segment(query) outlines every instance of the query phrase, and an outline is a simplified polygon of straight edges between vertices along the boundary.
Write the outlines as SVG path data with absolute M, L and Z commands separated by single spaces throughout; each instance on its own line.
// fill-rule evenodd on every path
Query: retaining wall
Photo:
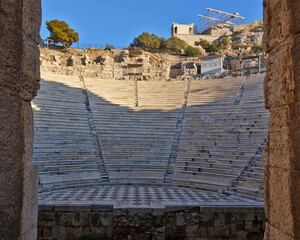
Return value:
M 151 204 L 151 206 L 133 207 L 122 202 L 113 205 L 91 204 L 73 204 L 39 205 L 38 231 L 38 239 L 51 239 L 55 238 L 59 239 L 79 237 L 83 235 L 96 236 L 103 236 L 118 240 L 121 239 L 181 239 L 198 238 L 221 239 L 263 239 L 265 220 L 265 216 L 263 206 L 183 206 L 170 206 L 161 204 L 160 202 Z

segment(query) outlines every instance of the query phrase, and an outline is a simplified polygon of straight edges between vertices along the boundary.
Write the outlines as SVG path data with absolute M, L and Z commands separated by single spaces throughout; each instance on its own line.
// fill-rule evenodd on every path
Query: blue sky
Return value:
M 170 30 L 173 22 L 185 24 L 192 23 L 198 24 L 198 19 L 197 14 L 206 14 L 205 8 L 211 8 L 232 13 L 239 12 L 241 16 L 247 18 L 245 23 L 249 23 L 255 20 L 262 20 L 262 0 L 149 0 L 147 1 L 139 0 L 42 0 L 42 16 L 41 37 L 45 38 L 49 36 L 49 32 L 46 28 L 45 20 L 50 20 L 57 19 L 65 21 L 79 33 L 80 43 L 110 44 L 127 47 L 133 39 L 144 31 L 147 31 L 166 38 L 170 38 Z

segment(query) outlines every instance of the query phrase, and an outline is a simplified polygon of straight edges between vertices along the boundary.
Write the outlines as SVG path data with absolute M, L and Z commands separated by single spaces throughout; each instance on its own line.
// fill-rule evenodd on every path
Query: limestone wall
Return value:
M 130 70 L 127 68 L 127 64 L 132 60 L 125 51 L 122 53 L 114 57 L 110 56 L 110 53 L 106 53 L 93 58 L 91 58 L 88 54 L 81 56 L 83 54 L 75 55 L 60 54 L 65 58 L 61 61 L 60 55 L 41 54 L 41 71 L 45 73 L 53 73 L 63 75 L 80 76 L 94 78 L 107 79 L 124 80 L 124 79 L 128 80 L 128 74 Z M 170 64 L 158 58 L 154 54 L 146 53 L 138 57 L 134 58 L 135 62 L 142 63 L 142 69 L 141 73 L 143 77 L 142 80 L 163 81 L 170 79 Z
M 192 35 L 182 34 L 176 34 L 173 36 L 175 36 L 187 42 L 188 45 L 195 46 L 195 42 L 200 40 L 201 39 L 208 40 L 206 41 L 212 42 L 219 38 L 219 36 L 205 35 L 196 34 Z
M 300 206 L 299 202 L 300 196 L 300 163 L 299 159 L 300 153 L 300 120 L 299 122 L 300 110 L 299 106 L 300 100 L 300 91 L 299 87 L 300 79 L 300 70 L 299 66 L 300 56 L 300 20 L 299 16 L 300 6 L 300 1 L 284 0 L 264 0 L 264 49 L 270 55 L 267 64 L 267 73 L 264 84 L 265 96 L 265 105 L 270 111 L 270 123 L 269 134 L 266 147 L 264 154 L 265 170 L 265 204 L 266 216 L 268 220 L 265 237 L 266 240 L 277 240 L 300 239 Z
M 263 21 L 252 21 L 254 22 L 250 24 L 246 24 L 238 25 L 233 26 L 233 32 L 238 32 L 243 30 L 248 31 L 253 30 L 253 29 L 261 27 L 261 29 L 263 25 Z
M 158 202 L 146 208 L 133 208 L 121 202 L 115 206 L 109 205 L 94 204 L 76 205 L 39 205 L 38 235 L 38 239 L 67 238 L 79 237 L 83 235 L 96 236 L 104 236 L 116 239 L 140 239 L 144 240 L 151 239 L 183 239 L 187 238 L 230 239 L 236 239 L 240 240 L 245 239 L 263 239 L 264 225 L 265 218 L 264 211 L 262 206 L 251 206 L 247 207 L 243 206 L 232 207 L 216 206 L 191 206 L 187 207 L 171 206 L 165 206 Z

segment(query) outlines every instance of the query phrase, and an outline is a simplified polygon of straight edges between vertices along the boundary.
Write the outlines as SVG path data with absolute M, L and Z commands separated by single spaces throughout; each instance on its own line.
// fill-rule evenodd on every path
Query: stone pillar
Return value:
M 264 155 L 265 169 L 265 211 L 268 222 L 266 226 L 265 240 L 275 240 L 300 239 L 300 64 L 300 0 L 264 0 L 264 47 L 269 56 L 267 64 L 268 70 L 265 80 L 265 101 L 266 106 L 270 111 L 270 124 L 268 140 Z
M 41 6 L 40 0 L 0 0 L 0 239 L 36 239 L 37 211 L 37 167 L 31 165 L 31 161 L 33 146 L 33 115 L 31 107 L 31 100 L 36 94 L 39 84 L 39 51 L 38 46 L 41 15 Z

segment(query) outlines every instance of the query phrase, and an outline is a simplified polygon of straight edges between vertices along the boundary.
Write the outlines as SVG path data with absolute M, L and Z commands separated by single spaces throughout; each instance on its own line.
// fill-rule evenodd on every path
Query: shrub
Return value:
M 153 52 L 157 51 L 161 46 L 161 45 L 164 40 L 164 38 L 159 37 L 153 33 L 151 34 L 148 32 L 143 32 L 142 34 L 135 38 L 131 44 L 129 45 L 132 47 L 136 47 L 143 50 Z
M 113 51 L 111 50 L 116 48 L 114 46 L 107 43 L 106 42 L 106 47 L 103 49 L 106 51 L 111 51 L 109 52 Z
M 230 40 L 229 36 L 224 36 L 222 37 L 217 40 L 216 40 L 215 44 L 217 48 L 223 50 L 228 50 L 226 49 L 230 48 L 231 44 L 231 40 Z
M 262 53 L 263 51 L 263 46 L 259 44 L 256 44 L 252 46 L 251 50 L 256 54 Z
M 200 54 L 199 49 L 195 48 L 191 46 L 188 46 L 185 50 L 186 56 L 191 57 L 195 57 L 199 55 Z
M 106 48 L 115 49 L 117 48 L 113 45 L 106 43 Z
M 172 37 L 168 39 L 163 42 L 161 48 L 165 50 L 167 50 L 173 52 L 179 52 L 181 49 L 185 49 L 187 47 L 187 43 L 183 40 L 182 40 L 177 37 L 172 36 Z
M 197 46 L 202 46 L 205 50 L 207 52 L 217 52 L 218 50 L 217 46 L 213 43 L 208 42 L 207 40 L 201 39 L 199 40 L 201 41 L 196 41 L 195 44 Z

